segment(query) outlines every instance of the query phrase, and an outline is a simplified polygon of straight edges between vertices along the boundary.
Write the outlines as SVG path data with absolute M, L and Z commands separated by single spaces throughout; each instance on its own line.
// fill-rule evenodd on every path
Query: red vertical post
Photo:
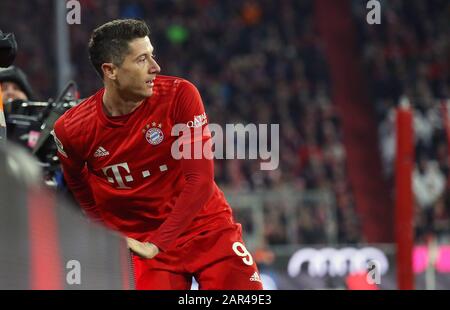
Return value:
M 396 122 L 396 140 L 395 187 L 395 230 L 397 250 L 397 280 L 398 288 L 402 290 L 414 289 L 414 279 L 412 259 L 413 245 L 413 203 L 412 180 L 412 172 L 414 164 L 414 153 L 412 113 L 410 105 L 407 99 L 403 99 L 397 109 Z
M 352 14 L 351 0 L 314 0 L 314 21 L 320 37 L 329 66 L 329 72 L 332 89 L 332 101 L 336 108 L 342 125 L 343 142 L 345 146 L 347 163 L 346 170 L 354 198 L 356 210 L 361 226 L 362 237 L 369 243 L 389 243 L 394 242 L 394 210 L 389 187 L 382 174 L 382 163 L 379 148 L 378 132 L 374 106 L 371 102 L 365 79 L 367 75 L 362 64 L 362 54 L 358 47 L 356 31 L 357 27 Z

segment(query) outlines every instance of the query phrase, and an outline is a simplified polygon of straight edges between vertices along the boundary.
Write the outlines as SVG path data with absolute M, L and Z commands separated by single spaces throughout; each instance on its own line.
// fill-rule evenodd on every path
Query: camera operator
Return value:
M 13 66 L 4 69 L 0 67 L 0 85 L 2 89 L 3 101 L 5 105 L 15 100 L 21 100 L 23 101 L 34 100 L 34 97 L 32 89 L 24 72 L 20 68 Z
M 6 67 L 10 66 L 13 62 L 15 58 L 17 50 L 17 43 L 15 39 L 14 34 L 10 33 L 4 33 L 0 29 L 0 68 Z M 0 143 L 4 143 L 6 140 L 6 127 L 4 114 L 3 109 L 3 104 L 1 86 L 0 89 Z
M 60 172 L 59 164 L 55 159 L 56 149 L 53 143 L 41 143 L 40 148 L 36 150 L 41 136 L 42 128 L 44 124 L 53 128 L 53 122 L 48 121 L 47 118 L 52 109 L 50 102 L 35 102 L 32 89 L 24 72 L 20 69 L 12 65 L 17 53 L 17 43 L 13 33 L 5 33 L 0 30 L 0 145 L 5 145 L 6 139 L 10 141 L 23 146 L 33 153 L 40 163 L 43 168 L 45 179 L 46 181 L 55 179 L 58 184 L 63 185 L 63 182 L 58 182 Z
M 34 99 L 33 91 L 24 72 L 19 67 L 11 66 L 4 69 L 0 69 L 0 85 L 2 90 L 2 94 L 8 134 L 8 140 L 18 143 L 30 149 L 32 149 L 39 136 L 39 132 L 37 124 L 33 126 L 32 118 L 38 116 L 39 110 L 29 106 L 29 102 Z M 12 121 L 12 116 L 21 116 L 25 118 L 21 120 Z M 32 119 L 27 119 L 28 116 Z

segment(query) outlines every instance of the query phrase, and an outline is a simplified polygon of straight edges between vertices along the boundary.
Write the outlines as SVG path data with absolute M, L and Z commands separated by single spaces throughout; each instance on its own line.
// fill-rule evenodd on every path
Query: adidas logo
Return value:
M 94 157 L 103 157 L 109 155 L 109 152 L 102 147 L 100 146 L 96 151 L 94 154 Z
M 257 272 L 253 272 L 255 273 L 250 277 L 250 281 L 257 282 L 263 283 L 262 282 L 258 273 Z

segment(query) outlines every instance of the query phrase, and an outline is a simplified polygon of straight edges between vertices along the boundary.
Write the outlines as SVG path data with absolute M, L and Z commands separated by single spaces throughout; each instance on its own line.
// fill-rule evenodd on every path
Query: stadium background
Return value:
M 215 160 L 216 180 L 229 198 L 236 217 L 243 225 L 248 246 L 259 263 L 268 287 L 282 289 L 323 288 L 367 288 L 364 276 L 349 276 L 354 257 L 366 247 L 378 248 L 388 259 L 388 271 L 382 277 L 381 288 L 393 289 L 397 287 L 394 207 L 396 140 L 396 108 L 401 100 L 409 100 L 413 111 L 415 157 L 413 178 L 414 208 L 414 250 L 413 261 L 417 288 L 450 288 L 450 185 L 447 123 L 448 115 L 442 112 L 449 95 L 449 22 L 450 4 L 444 0 L 381 1 L 381 25 L 369 25 L 366 21 L 366 1 L 325 1 L 264 0 L 224 1 L 203 0 L 187 1 L 161 0 L 153 1 L 81 0 L 81 24 L 68 26 L 61 18 L 60 1 L 40 0 L 0 1 L 0 30 L 15 33 L 20 49 L 15 64 L 26 72 L 38 100 L 44 101 L 55 95 L 70 78 L 77 82 L 81 97 L 88 96 L 102 85 L 90 65 L 87 54 L 87 42 L 92 29 L 105 22 L 117 18 L 141 18 L 148 22 L 157 60 L 162 68 L 162 74 L 181 76 L 193 82 L 200 90 L 210 122 L 221 124 L 233 123 L 280 124 L 280 167 L 273 171 L 260 171 L 258 160 Z M 307 248 L 321 249 L 325 248 L 350 250 L 313 251 L 305 260 L 298 274 L 288 268 L 294 254 Z M 2 208 L 7 205 L 2 197 Z

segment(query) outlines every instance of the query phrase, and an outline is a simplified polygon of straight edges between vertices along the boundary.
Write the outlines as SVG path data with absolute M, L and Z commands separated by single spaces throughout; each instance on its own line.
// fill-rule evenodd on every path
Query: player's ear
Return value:
M 103 72 L 104 77 L 108 78 L 112 80 L 116 80 L 117 78 L 117 67 L 112 63 L 103 63 L 101 67 Z

